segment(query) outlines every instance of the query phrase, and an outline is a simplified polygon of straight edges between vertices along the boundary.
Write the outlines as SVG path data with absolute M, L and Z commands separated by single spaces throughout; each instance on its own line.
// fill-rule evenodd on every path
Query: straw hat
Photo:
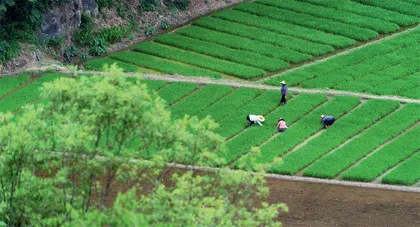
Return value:
M 325 115 L 321 115 L 321 119 L 325 117 Z
M 282 84 L 286 84 L 285 80 L 284 80 L 280 83 Z
M 264 122 L 265 120 L 264 116 L 260 115 L 259 114 L 258 119 L 260 122 Z

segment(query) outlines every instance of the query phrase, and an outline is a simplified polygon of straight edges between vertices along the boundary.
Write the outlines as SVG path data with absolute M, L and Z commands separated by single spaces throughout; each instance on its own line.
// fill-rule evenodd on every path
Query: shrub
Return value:
M 19 45 L 16 41 L 12 41 L 0 40 L 0 63 L 3 62 L 7 61 L 14 57 L 19 53 L 20 49 Z
M 188 8 L 189 2 L 188 0 L 164 0 L 164 3 L 167 7 L 172 8 L 176 8 L 180 10 L 186 10 Z
M 78 48 L 73 45 L 70 45 L 70 46 L 66 48 L 64 52 L 64 56 L 66 59 L 70 59 L 70 58 L 78 56 L 78 55 L 80 51 Z
M 161 20 L 160 24 L 160 28 L 163 30 L 167 29 L 171 27 L 171 24 L 168 19 L 165 18 Z
M 111 26 L 111 27 L 103 29 L 98 32 L 102 38 L 106 41 L 110 43 L 114 43 L 120 40 L 124 37 L 126 36 L 126 31 L 124 28 L 117 26 Z
M 102 38 L 95 38 L 92 43 L 92 45 L 89 50 L 90 54 L 94 56 L 98 56 L 107 53 L 108 45 L 108 43 Z
M 138 10 L 139 14 L 140 14 L 145 11 L 148 12 L 153 11 L 158 7 L 159 3 L 157 0 L 141 0 L 139 6 L 138 5 Z

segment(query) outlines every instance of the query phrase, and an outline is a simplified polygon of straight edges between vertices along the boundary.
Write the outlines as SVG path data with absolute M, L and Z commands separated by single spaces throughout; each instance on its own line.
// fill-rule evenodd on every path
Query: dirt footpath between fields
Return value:
M 371 188 L 327 184 L 267 178 L 267 183 L 270 189 L 270 193 L 269 202 L 283 202 L 287 204 L 289 208 L 289 213 L 282 214 L 280 219 L 285 226 L 318 226 L 322 227 L 335 226 L 402 226 L 406 227 L 411 226 L 420 226 L 420 193 Z

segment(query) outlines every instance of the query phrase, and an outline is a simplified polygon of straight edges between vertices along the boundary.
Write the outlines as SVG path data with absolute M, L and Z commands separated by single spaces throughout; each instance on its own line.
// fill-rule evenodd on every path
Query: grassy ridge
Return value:
M 155 39 L 156 42 L 161 43 L 168 45 L 173 46 L 203 54 L 215 57 L 221 59 L 238 63 L 262 69 L 268 71 L 275 71 L 287 68 L 288 64 L 282 60 L 276 59 L 271 58 L 250 52 L 246 51 L 232 49 L 224 46 L 183 36 L 178 34 L 166 34 Z
M 363 4 L 375 6 L 399 12 L 401 13 L 415 16 L 420 17 L 420 6 L 406 2 L 402 1 L 398 1 L 380 0 L 355 0 L 353 1 L 359 2 Z
M 166 101 L 168 105 L 171 105 L 183 97 L 187 95 L 199 87 L 198 84 L 179 82 L 173 82 L 158 91 L 158 95 Z
M 344 96 L 337 96 L 318 108 L 319 109 L 313 111 L 290 127 L 286 132 L 280 134 L 260 147 L 261 151 L 261 156 L 255 160 L 259 163 L 270 163 L 277 157 L 279 157 L 289 151 L 296 146 L 309 137 L 320 131 L 322 128 L 322 124 L 320 124 L 320 116 L 327 113 L 337 117 L 339 119 L 343 115 L 351 110 L 360 103 L 360 98 Z
M 342 171 L 363 157 L 371 152 L 385 142 L 397 136 L 407 128 L 420 120 L 420 107 L 416 104 L 408 104 L 399 111 L 394 113 L 387 117 L 382 121 L 375 125 L 366 132 L 360 136 L 329 155 L 324 157 L 313 165 L 303 171 L 304 176 L 308 176 L 322 178 L 332 178 L 339 174 Z
M 255 15 L 248 13 L 236 10 L 226 10 L 215 13 L 211 16 L 243 24 L 262 28 L 283 34 L 298 37 L 307 40 L 332 46 L 339 48 L 347 47 L 356 43 L 355 40 L 346 37 L 323 32 L 318 30 L 301 26 L 286 22 Z
M 126 51 L 127 52 L 121 52 L 115 53 L 110 55 L 110 57 L 124 62 L 128 62 L 134 64 L 151 69 L 170 74 L 180 74 L 186 76 L 205 76 L 217 78 L 221 78 L 221 74 L 216 72 L 196 67 L 192 66 L 185 65 L 165 59 L 156 57 L 149 55 L 145 54 Z
M 213 85 L 209 84 L 201 88 L 196 92 L 187 97 L 181 101 L 175 104 L 171 109 L 172 114 L 173 118 L 181 118 L 185 115 L 190 115 L 190 116 L 194 115 L 202 110 L 206 108 L 214 102 L 221 98 L 227 94 L 232 91 L 232 87 L 228 86 Z
M 381 8 L 358 3 L 353 1 L 347 0 L 336 0 L 332 1 L 318 0 L 305 0 L 305 1 L 321 5 L 332 8 L 346 11 L 354 13 L 365 16 L 377 18 L 385 21 L 389 21 L 398 24 L 402 26 L 408 26 L 412 25 L 417 24 L 420 20 L 414 16 L 407 15 L 403 14 L 393 11 Z M 419 1 L 415 0 L 411 0 L 414 1 Z
M 231 75 L 237 76 L 243 78 L 252 78 L 262 76 L 266 73 L 264 70 L 227 61 L 222 60 L 204 55 L 164 45 L 153 42 L 146 42 L 133 47 L 134 50 L 164 58 L 166 58 L 181 62 L 192 65 L 208 69 Z
M 355 14 L 340 10 L 328 8 L 321 6 L 305 2 L 300 2 L 292 0 L 284 0 L 280 1 L 274 0 L 259 0 L 258 3 L 266 4 L 267 5 L 290 10 L 307 14 L 317 17 L 330 19 L 334 21 L 339 21 L 348 24 L 354 25 L 363 28 L 371 29 L 380 33 L 388 33 L 393 32 L 399 29 L 399 25 L 389 22 L 370 17 L 367 17 Z
M 305 167 L 335 148 L 364 129 L 369 127 L 377 121 L 398 107 L 399 103 L 391 101 L 377 100 L 370 100 L 354 111 L 343 119 L 339 120 L 330 128 L 319 136 L 310 141 L 302 147 L 292 153 L 284 158 L 284 165 L 276 165 L 271 168 L 270 172 L 292 175 L 290 174 L 295 174 L 301 169 Z
M 30 81 L 30 76 L 27 74 L 22 74 L 22 75 L 10 77 L 1 77 L 0 80 L 0 97 L 4 96 L 4 95 L 23 84 Z
M 420 143 L 413 141 L 417 141 L 420 135 L 420 126 L 417 126 L 412 130 L 408 132 L 389 144 L 384 147 L 367 158 L 361 162 L 356 166 L 350 169 L 343 173 L 342 178 L 345 180 L 354 180 L 366 182 L 372 181 L 386 171 L 416 152 L 420 150 Z
M 252 88 L 247 88 L 244 87 L 235 89 L 232 93 L 227 95 L 217 102 L 209 107 L 203 110 L 196 115 L 200 118 L 203 118 L 209 115 L 213 120 L 217 122 L 221 120 L 226 117 L 234 111 L 249 102 L 262 92 L 261 90 Z
M 239 50 L 244 50 L 269 57 L 276 58 L 289 62 L 294 63 L 298 63 L 312 58 L 310 55 L 302 53 L 283 47 L 281 47 L 255 40 L 244 38 L 239 36 L 231 35 L 221 32 L 215 31 L 208 29 L 196 26 L 189 26 L 177 31 L 178 34 L 205 41 L 215 43 Z
M 339 35 L 354 39 L 361 41 L 366 41 L 378 37 L 378 33 L 372 30 L 351 25 L 327 19 L 316 17 L 302 13 L 298 13 L 293 11 L 282 9 L 255 3 L 243 3 L 233 8 L 235 9 L 258 15 L 293 23 L 300 25 Z
M 248 26 L 241 24 L 228 21 L 217 18 L 209 17 L 204 17 L 194 22 L 194 24 L 199 26 L 208 28 L 214 30 L 219 31 L 252 39 L 259 40 L 266 43 L 270 43 L 275 45 L 292 49 L 300 52 L 317 56 L 333 51 L 333 47 L 327 45 L 319 44 L 289 36 L 282 35 L 277 33 L 266 30 Z
M 139 72 L 139 67 L 135 66 L 135 65 L 119 61 L 114 59 L 108 58 L 95 58 L 97 59 L 88 60 L 85 64 L 84 66 L 86 70 L 99 71 L 100 71 L 103 69 L 104 65 L 108 65 L 109 66 L 115 63 L 116 63 L 119 68 L 123 69 L 124 72 Z
M 263 127 L 251 127 L 246 130 L 226 143 L 229 152 L 220 155 L 226 160 L 226 164 L 231 162 L 250 150 L 252 146 L 257 146 L 278 132 L 276 127 L 278 119 L 281 117 L 287 120 L 287 124 L 291 124 L 303 117 L 313 109 L 327 100 L 327 96 L 323 94 L 302 94 L 292 99 L 286 106 L 279 107 L 264 117 L 266 120 Z
M 408 185 L 412 185 L 419 181 L 420 179 L 419 162 L 420 164 L 420 153 L 418 153 L 414 155 L 409 159 L 405 161 L 389 173 L 385 175 L 382 179 L 383 184 L 384 183 L 391 184 Z
M 228 138 L 238 133 L 250 124 L 246 119 L 246 116 L 250 114 L 264 115 L 269 112 L 278 107 L 280 100 L 280 96 L 278 91 L 267 90 L 257 97 L 236 111 L 229 113 L 231 114 L 219 122 L 219 128 L 215 132 L 221 135 L 226 138 Z
M 6 113 L 7 112 L 12 112 L 31 102 L 35 100 L 39 97 L 40 93 L 40 89 L 43 84 L 64 76 L 63 74 L 59 74 L 47 73 L 33 82 L 26 86 L 18 90 L 6 97 L 0 101 L 0 112 Z

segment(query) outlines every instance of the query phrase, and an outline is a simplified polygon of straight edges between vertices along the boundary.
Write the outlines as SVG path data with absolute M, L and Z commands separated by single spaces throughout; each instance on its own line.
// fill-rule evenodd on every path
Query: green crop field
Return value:
M 288 104 L 284 106 L 279 105 L 279 90 L 264 90 L 254 88 L 180 82 L 169 82 L 158 80 L 141 80 L 151 90 L 165 100 L 172 113 L 172 118 L 178 119 L 186 115 L 195 115 L 202 119 L 209 116 L 220 125 L 216 132 L 226 138 L 227 151 L 216 154 L 225 160 L 224 164 L 236 168 L 240 168 L 252 161 L 270 166 L 268 171 L 272 173 L 291 175 L 300 175 L 320 178 L 408 185 L 416 184 L 420 179 L 420 170 L 417 165 L 419 160 L 420 143 L 414 143 L 420 135 L 420 104 L 406 104 L 388 100 L 363 100 L 358 97 L 348 96 L 328 96 L 324 94 L 289 93 Z M 0 111 L 17 113 L 23 105 L 39 102 L 39 88 L 45 83 L 64 76 L 65 75 L 47 73 L 38 78 L 30 79 L 28 75 L 1 78 Z M 263 126 L 250 126 L 246 118 L 246 114 L 263 114 L 266 119 Z M 320 114 L 334 115 L 337 120 L 327 131 L 320 123 Z M 276 128 L 277 120 L 281 117 L 285 119 L 289 127 L 285 132 L 279 133 Z M 250 159 L 249 153 L 254 146 L 261 149 L 260 157 Z M 153 152 L 153 144 L 145 148 L 145 158 Z M 282 158 L 284 163 L 271 165 L 278 158 Z M 138 78 L 129 78 L 132 82 Z
M 105 58 L 89 60 L 83 65 L 87 70 L 101 70 L 103 65 L 115 62 L 126 72 L 131 72 L 193 76 L 202 76 L 216 78 L 224 77 L 228 78 L 235 77 L 242 79 L 255 80 L 292 68 L 299 64 L 303 64 L 381 37 L 381 35 L 395 33 L 407 27 L 418 24 L 420 20 L 420 5 L 414 0 L 354 0 L 323 1 L 319 0 L 259 0 L 252 2 L 245 2 L 231 8 L 222 10 L 196 20 L 192 24 L 134 46 L 131 50 L 112 54 Z M 371 93 L 382 94 L 384 89 L 361 81 L 362 86 L 355 86 L 354 82 L 357 72 L 350 75 L 346 74 L 338 79 L 331 80 L 326 74 L 318 79 L 330 82 L 326 84 L 317 80 L 314 76 L 306 75 L 303 81 L 291 79 L 291 81 L 304 87 L 317 87 L 339 88 L 356 87 L 364 91 L 371 89 Z M 413 68 L 417 59 L 416 50 L 408 45 L 405 51 L 396 47 L 395 52 L 385 56 L 378 54 L 378 58 L 372 60 L 380 63 L 398 65 L 403 62 Z M 368 72 L 364 69 L 359 73 L 378 73 L 386 68 L 379 65 Z M 416 79 L 411 78 L 396 82 L 399 87 Z M 406 92 L 418 96 L 418 92 Z M 398 54 L 402 55 L 399 59 L 395 59 Z M 277 82 L 270 80 L 270 85 Z
M 356 50 L 344 55 L 335 56 L 323 62 L 292 71 L 292 72 L 273 77 L 265 82 L 269 84 L 278 86 L 282 80 L 287 80 L 289 85 L 298 87 L 309 88 L 334 89 L 358 92 L 364 92 L 379 95 L 395 95 L 418 99 L 420 95 L 420 27 L 408 32 L 372 45 Z

